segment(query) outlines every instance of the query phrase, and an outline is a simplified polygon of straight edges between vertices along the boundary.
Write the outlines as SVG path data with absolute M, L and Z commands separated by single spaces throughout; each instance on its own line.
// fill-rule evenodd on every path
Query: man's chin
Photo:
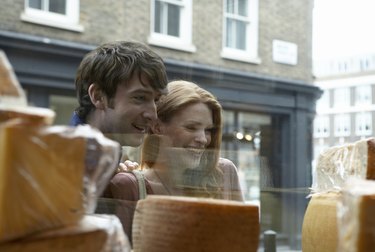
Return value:
M 106 134 L 107 137 L 113 140 L 118 142 L 121 146 L 126 146 L 137 147 L 141 145 L 145 136 L 145 134 L 133 134 L 135 133 L 127 134 L 121 134 L 115 133 L 117 134 L 110 133 L 112 134 Z

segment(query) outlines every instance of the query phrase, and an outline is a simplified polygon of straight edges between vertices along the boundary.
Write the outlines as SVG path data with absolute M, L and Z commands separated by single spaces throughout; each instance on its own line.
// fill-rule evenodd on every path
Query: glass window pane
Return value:
M 232 36 L 234 29 L 234 21 L 231 19 L 227 18 L 226 33 L 226 47 L 234 48 L 234 36 Z
M 228 13 L 232 13 L 233 15 L 234 11 L 234 1 L 236 0 L 227 0 L 226 3 L 227 3 L 226 6 L 226 12 Z
M 178 6 L 169 4 L 168 7 L 168 35 L 179 37 L 180 31 L 180 7 Z
M 248 14 L 248 6 L 247 8 L 248 1 L 246 0 L 238 0 L 238 14 L 242 16 L 246 16 L 247 18 Z
M 32 8 L 38 9 L 40 10 L 42 9 L 42 5 L 41 0 L 29 0 L 29 7 Z
M 242 50 L 246 50 L 246 23 L 241 21 L 236 21 L 236 41 L 236 48 Z
M 50 0 L 49 9 L 50 13 L 51 12 L 62 14 L 66 14 L 66 1 L 64 0 Z
M 162 9 L 162 5 L 161 7 L 162 3 L 159 1 L 155 1 L 155 19 L 154 17 L 155 26 L 154 31 L 158 33 L 161 33 L 161 23 L 162 15 L 161 13 Z

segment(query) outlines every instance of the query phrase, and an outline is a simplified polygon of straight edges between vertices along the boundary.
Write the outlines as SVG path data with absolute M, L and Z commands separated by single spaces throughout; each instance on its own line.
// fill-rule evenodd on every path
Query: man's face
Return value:
M 161 94 L 162 93 L 152 88 L 146 78 L 142 78 L 142 83 L 137 74 L 134 74 L 127 84 L 120 84 L 117 88 L 115 96 L 110 106 L 106 108 L 102 124 L 102 131 L 109 137 L 117 141 L 122 145 L 131 146 L 139 146 L 142 142 L 145 133 L 147 133 L 150 126 L 157 117 L 156 106 L 155 102 L 160 98 Z

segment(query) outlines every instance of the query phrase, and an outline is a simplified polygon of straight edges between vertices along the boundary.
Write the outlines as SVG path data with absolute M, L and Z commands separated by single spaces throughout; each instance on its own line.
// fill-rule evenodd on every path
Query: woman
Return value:
M 209 92 L 193 83 L 185 81 L 175 81 L 168 84 L 168 94 L 164 95 L 157 103 L 157 112 L 158 118 L 152 127 L 152 133 L 145 139 L 142 149 L 141 165 L 144 184 L 141 175 L 139 180 L 136 176 L 140 172 L 122 172 L 115 175 L 110 184 L 107 196 L 118 199 L 134 202 L 144 197 L 141 188 L 145 185 L 146 194 L 176 195 L 191 196 L 243 201 L 236 168 L 230 160 L 219 157 L 220 153 L 222 126 L 221 106 L 215 97 Z M 129 215 L 126 221 L 119 213 L 118 215 L 122 221 L 126 232 L 130 237 Z

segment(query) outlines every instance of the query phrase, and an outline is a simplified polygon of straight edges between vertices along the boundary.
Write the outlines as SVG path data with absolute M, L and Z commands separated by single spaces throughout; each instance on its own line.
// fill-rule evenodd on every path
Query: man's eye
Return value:
M 134 98 L 139 101 L 143 101 L 147 99 L 146 98 L 145 96 L 135 96 Z

